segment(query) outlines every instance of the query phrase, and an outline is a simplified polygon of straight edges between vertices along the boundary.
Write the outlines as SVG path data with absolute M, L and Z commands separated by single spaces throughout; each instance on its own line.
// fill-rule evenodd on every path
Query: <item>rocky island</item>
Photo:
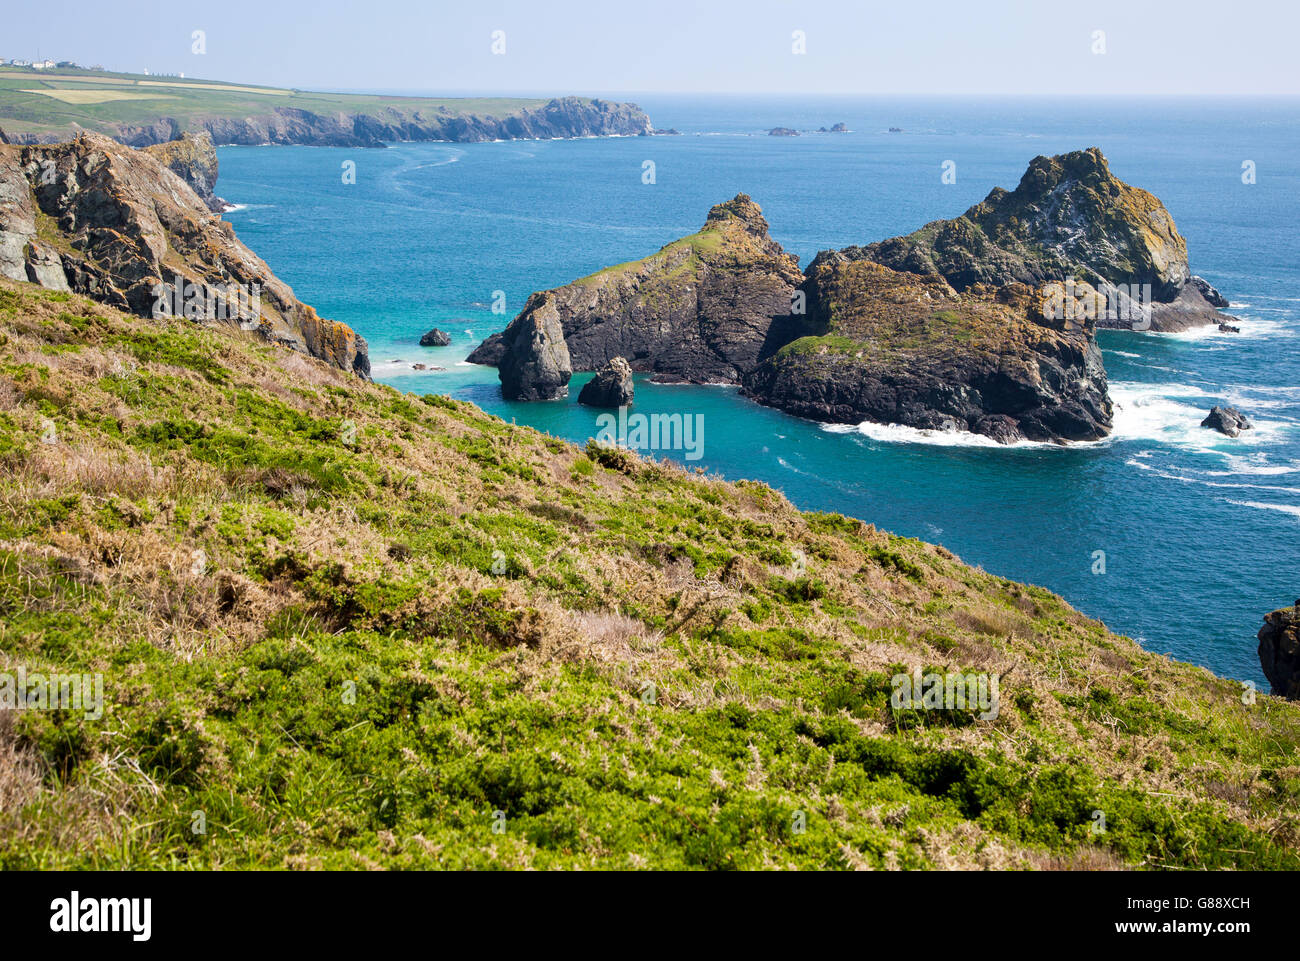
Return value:
M 906 237 L 819 254 L 803 273 L 773 239 L 759 207 L 744 193 L 711 209 L 702 231 L 669 244 L 652 256 L 605 270 L 532 298 L 505 333 L 491 336 L 469 356 L 471 363 L 501 364 L 508 348 L 538 355 L 542 396 L 558 397 L 559 372 L 550 369 L 562 341 L 574 371 L 594 371 L 620 356 L 658 381 L 740 384 L 749 398 L 803 417 L 838 423 L 878 422 L 931 430 L 966 430 L 1000 442 L 1097 440 L 1111 430 L 1112 410 L 1096 329 L 1118 324 L 1099 307 L 1123 285 L 1134 293 L 1125 305 L 1148 307 L 1141 329 L 1171 330 L 1226 319 L 1216 308 L 1227 300 L 1189 270 L 1185 242 L 1159 199 L 1114 177 L 1099 150 L 1035 158 L 1014 193 L 998 189 L 957 220 L 935 222 Z M 507 396 L 520 400 L 534 391 L 516 379 L 534 368 L 516 359 L 502 379 Z M 1093 306 L 1078 313 L 1062 309 L 1058 296 L 1066 283 L 1073 302 Z M 532 314 L 545 309 L 548 323 L 539 326 Z M 516 336 L 523 327 L 546 335 Z
M 933 222 L 908 235 L 842 251 L 847 258 L 872 260 L 899 271 L 943 277 L 958 292 L 980 283 L 998 285 L 1019 283 L 1033 286 L 1075 279 L 1101 289 L 1106 285 L 1125 287 L 1139 297 L 1144 284 L 1151 289 L 1150 323 L 1137 323 L 1137 330 L 1178 331 L 1194 326 L 1225 323 L 1232 319 L 1217 310 L 1229 304 L 1210 284 L 1190 272 L 1186 244 L 1168 211 L 1154 195 L 1116 179 L 1100 150 L 1093 148 L 1057 156 L 1034 158 L 1014 191 L 997 188 L 958 218 Z M 1099 327 L 1135 328 L 1130 318 L 1096 317 Z
M 659 381 L 699 383 L 739 383 L 744 373 L 754 368 L 785 328 L 779 320 L 791 311 L 792 294 L 803 279 L 796 260 L 771 239 L 760 207 L 742 193 L 731 200 L 712 207 L 700 232 L 673 242 L 645 259 L 617 265 L 530 299 L 505 332 L 488 337 L 468 358 L 473 363 L 499 365 L 517 326 L 528 324 L 537 310 L 553 311 L 574 370 L 593 371 L 622 356 L 634 371 L 649 372 Z
M 803 290 L 808 294 L 807 334 L 779 348 L 743 378 L 747 396 L 799 416 L 827 422 L 854 424 L 867 421 L 931 430 L 967 430 L 1004 443 L 1022 441 L 1097 440 L 1110 432 L 1112 411 L 1101 354 L 1091 324 L 1045 323 L 1041 291 L 1019 283 L 998 287 L 981 283 L 959 293 L 940 278 L 895 271 L 876 263 L 832 253 L 820 255 L 809 267 Z

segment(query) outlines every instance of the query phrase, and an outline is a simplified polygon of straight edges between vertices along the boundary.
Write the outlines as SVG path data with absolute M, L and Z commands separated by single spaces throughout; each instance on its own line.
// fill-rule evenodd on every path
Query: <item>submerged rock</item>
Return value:
M 566 345 L 554 294 L 548 291 L 530 297 L 523 310 L 506 329 L 502 338 L 504 353 L 499 366 L 499 374 L 503 396 L 509 400 L 532 401 L 558 399 L 568 396 L 568 383 L 572 374 L 570 355 Z
M 1263 625 L 1257 635 L 1259 642 L 1258 653 L 1265 676 L 1270 683 L 1273 693 L 1294 700 L 1300 699 L 1300 599 L 1293 608 L 1283 608 L 1265 615 Z
M 435 328 L 422 335 L 419 341 L 419 346 L 448 346 L 451 341 L 450 336 L 445 332 L 439 329 Z
M 1241 431 L 1253 429 L 1253 425 L 1247 418 L 1234 408 L 1221 406 L 1214 406 L 1200 426 L 1215 430 L 1230 437 L 1237 437 Z
M 618 408 L 632 403 L 634 393 L 632 371 L 626 360 L 621 357 L 615 357 L 597 372 L 594 377 L 581 389 L 578 400 L 581 404 L 597 407 Z

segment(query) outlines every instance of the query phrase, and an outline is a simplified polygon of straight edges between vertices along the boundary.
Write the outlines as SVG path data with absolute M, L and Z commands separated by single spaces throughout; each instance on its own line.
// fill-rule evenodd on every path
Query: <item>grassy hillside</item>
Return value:
M 0 67 L 0 128 L 11 134 L 57 134 L 61 140 L 72 136 L 73 125 L 111 136 L 120 125 L 150 125 L 163 116 L 176 119 L 182 128 L 196 128 L 195 119 L 216 117 L 238 120 L 280 108 L 302 109 L 321 116 L 341 113 L 374 116 L 451 114 L 501 118 L 547 103 L 545 99 L 505 98 L 418 98 L 322 93 L 193 79 L 81 70 L 33 70 Z
M 0 711 L 0 867 L 1041 867 L 1297 868 L 1300 707 L 1266 696 L 1244 702 L 1239 685 L 1143 651 L 1048 593 L 969 568 L 946 551 L 837 515 L 802 513 L 762 483 L 729 483 L 597 446 L 585 450 L 488 416 L 468 404 L 363 383 L 298 354 L 183 323 L 136 319 L 78 298 L 0 280 L 0 670 L 103 672 L 106 708 L 98 722 L 68 711 Z M 891 675 L 923 667 L 1001 675 L 999 715 L 983 722 L 967 710 L 921 712 L 890 707 Z

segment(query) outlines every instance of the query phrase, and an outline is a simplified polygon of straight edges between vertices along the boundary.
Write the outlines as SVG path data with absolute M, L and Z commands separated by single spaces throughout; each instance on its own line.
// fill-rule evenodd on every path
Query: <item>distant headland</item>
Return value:
M 297 144 L 315 146 L 382 147 L 389 141 L 478 141 L 650 135 L 656 133 L 647 114 L 636 104 L 581 97 L 535 98 L 436 98 L 318 92 L 172 76 L 120 73 L 65 63 L 0 61 L 0 127 L 13 143 L 60 143 L 88 130 L 138 148 L 171 141 L 186 133 L 208 133 L 217 145 Z

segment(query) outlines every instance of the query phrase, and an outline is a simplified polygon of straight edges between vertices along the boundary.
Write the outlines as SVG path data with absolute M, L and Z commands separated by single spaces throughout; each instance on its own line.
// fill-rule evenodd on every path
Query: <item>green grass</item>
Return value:
M 0 282 L 0 670 L 102 672 L 107 700 L 100 720 L 60 711 L 0 712 L 0 868 L 415 867 L 795 868 L 1094 867 L 1297 869 L 1300 710 L 1268 695 L 1243 704 L 1240 686 L 1148 652 L 1074 611 L 1053 593 L 970 569 L 946 551 L 834 513 L 800 513 L 766 484 L 725 482 L 592 444 L 584 450 L 446 398 L 404 395 L 255 342 L 170 321 L 147 321 L 34 287 Z M 890 678 L 917 670 L 1000 675 L 998 718 L 893 708 Z

